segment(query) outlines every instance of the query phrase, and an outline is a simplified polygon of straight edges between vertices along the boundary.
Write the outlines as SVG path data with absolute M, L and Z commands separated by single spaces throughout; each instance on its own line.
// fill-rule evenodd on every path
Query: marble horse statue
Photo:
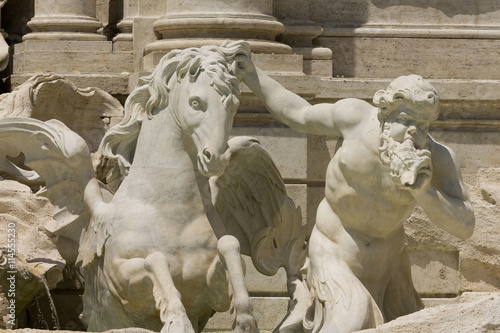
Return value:
M 293 299 L 303 290 L 300 269 L 305 260 L 305 241 L 300 211 L 286 194 L 282 179 L 272 160 L 256 139 L 245 137 L 228 138 L 239 103 L 239 79 L 236 75 L 234 57 L 251 51 L 245 42 L 231 42 L 219 47 L 211 46 L 173 51 L 166 55 L 151 75 L 140 79 L 138 88 L 126 99 L 124 120 L 106 133 L 101 144 L 102 153 L 116 162 L 106 186 L 96 179 L 87 147 L 84 140 L 58 120 L 41 121 L 25 118 L 7 118 L 0 121 L 0 150 L 3 157 L 24 154 L 24 165 L 9 165 L 18 181 L 32 181 L 34 177 L 42 177 L 46 185 L 41 191 L 56 207 L 54 215 L 59 224 L 55 232 L 67 258 L 71 260 L 71 244 L 78 244 L 74 259 L 84 270 L 85 284 L 83 319 L 91 332 L 116 328 L 139 327 L 166 333 L 200 332 L 214 312 L 233 309 L 233 332 L 258 332 L 244 280 L 244 267 L 240 254 L 250 255 L 257 270 L 268 275 L 275 274 L 280 266 L 287 270 L 289 290 Z

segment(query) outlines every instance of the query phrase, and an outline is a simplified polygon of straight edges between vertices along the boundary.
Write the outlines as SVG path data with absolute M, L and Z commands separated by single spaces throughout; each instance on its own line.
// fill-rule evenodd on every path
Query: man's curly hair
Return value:
M 379 108 L 378 119 L 383 124 L 389 115 L 402 105 L 416 113 L 423 114 L 430 114 L 430 121 L 437 120 L 439 113 L 439 98 L 436 90 L 431 84 L 420 76 L 416 75 L 411 75 L 407 76 L 402 76 L 392 81 L 386 90 L 381 90 L 376 92 L 373 99 L 374 104 Z

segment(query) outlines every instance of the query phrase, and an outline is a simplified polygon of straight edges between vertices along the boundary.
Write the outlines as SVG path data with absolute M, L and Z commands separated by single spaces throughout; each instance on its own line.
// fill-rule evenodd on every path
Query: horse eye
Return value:
M 193 109 L 197 110 L 201 110 L 203 109 L 203 105 L 198 99 L 194 99 L 190 101 L 190 105 Z
M 428 126 L 426 122 L 418 122 L 417 124 L 417 128 L 418 127 L 421 129 L 425 129 L 423 130 L 427 129 Z

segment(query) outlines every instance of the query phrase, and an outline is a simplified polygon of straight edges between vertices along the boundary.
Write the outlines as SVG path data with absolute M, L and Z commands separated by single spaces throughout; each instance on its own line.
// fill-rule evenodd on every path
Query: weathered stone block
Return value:
M 246 256 L 243 256 L 244 261 L 246 266 L 246 270 L 245 279 L 248 290 L 251 295 L 260 296 L 266 295 L 267 296 L 287 296 L 286 280 L 287 280 L 286 274 L 283 268 L 280 268 L 277 274 L 273 276 L 266 276 L 258 272 L 255 268 L 250 257 Z
M 321 46 L 331 48 L 333 52 L 333 76 L 373 78 L 389 78 L 416 73 L 428 79 L 438 78 L 453 79 L 491 79 L 495 80 L 500 78 L 498 71 L 492 71 L 491 68 L 498 68 L 500 64 L 500 59 L 496 56 L 500 43 L 497 39 L 475 39 L 411 38 L 371 37 L 319 37 L 318 41 Z
M 458 158 L 462 172 L 463 178 L 465 182 L 472 185 L 476 184 L 479 170 L 483 168 L 494 168 L 500 166 L 500 133 L 497 131 L 479 132 L 449 131 L 432 131 L 431 134 L 436 140 L 445 144 L 451 148 L 456 154 Z
M 379 326 L 375 329 L 364 330 L 363 333 L 380 333 L 384 332 L 397 333 L 417 332 L 424 333 L 472 332 L 497 332 L 500 325 L 500 318 L 498 315 L 498 309 L 500 305 L 500 293 L 465 293 L 451 304 L 446 304 L 421 310 L 410 315 L 404 316 L 383 325 Z
M 307 220 L 309 224 L 314 225 L 316 220 L 316 215 L 318 206 L 325 197 L 325 190 L 324 186 L 315 186 L 309 185 L 307 188 Z
M 272 298 L 260 297 L 251 297 L 251 303 L 253 307 L 253 313 L 258 323 L 260 333 L 261 332 L 272 331 L 279 324 L 286 314 L 288 306 L 288 298 L 284 297 L 276 297 Z M 230 332 L 232 320 L 229 311 L 227 312 L 215 314 L 208 322 L 203 332 L 216 332 L 220 333 L 225 332 Z
M 303 179 L 307 178 L 306 159 L 307 140 L 304 134 L 297 133 L 287 128 L 255 128 L 257 127 L 248 128 L 234 127 L 230 136 L 249 136 L 257 138 L 271 156 L 282 176 L 285 180 L 290 179 Z
M 459 260 L 457 251 L 427 250 L 414 250 L 409 252 L 409 255 L 412 268 L 412 276 L 414 285 L 419 294 L 428 296 L 447 295 L 455 295 L 459 293 L 460 287 Z
M 70 72 L 89 73 L 93 72 L 106 73 L 112 73 L 133 72 L 133 54 L 126 52 L 104 54 L 100 52 L 86 51 L 62 51 L 58 52 L 50 51 L 37 51 L 35 52 L 27 51 L 23 53 L 23 65 L 18 74 L 30 72 L 32 73 L 39 72 L 72 73 Z M 89 62 L 93 64 L 92 68 L 88 67 Z
M 317 182 L 324 182 L 327 168 L 335 152 L 335 148 L 337 144 L 337 140 L 333 138 L 324 136 L 308 135 L 307 140 L 307 168 L 308 181 Z
M 108 41 L 82 41 L 60 40 L 28 40 L 22 43 L 24 47 L 24 51 L 52 51 L 50 52 L 59 51 L 87 51 L 91 50 L 93 52 L 105 52 L 110 53 L 112 50 L 112 42 Z
M 466 241 L 462 241 L 452 236 L 429 222 L 425 214 L 421 209 L 417 209 L 405 226 L 407 235 L 407 239 L 410 249 L 440 249 L 444 251 L 459 252 L 460 284 L 460 292 L 470 291 L 495 292 L 500 290 L 500 253 L 498 242 L 500 231 L 498 220 L 500 214 L 499 203 L 494 199 L 500 184 L 500 180 L 498 168 L 477 169 L 475 177 L 472 173 L 470 177 L 477 185 L 468 188 L 471 201 L 475 211 L 476 225 L 473 236 Z M 470 151 L 470 158 L 472 162 L 474 156 L 480 157 L 475 149 Z M 474 148 L 480 149 L 480 146 Z
M 94 74 L 90 73 L 86 74 L 70 73 L 64 73 L 59 75 L 70 80 L 76 86 L 80 88 L 93 87 L 101 89 L 112 95 L 119 96 L 123 96 L 128 94 L 129 80 L 130 73 L 123 73 L 115 74 L 111 73 L 105 74 Z M 32 77 L 32 74 L 16 74 L 11 76 L 11 84 L 13 89 L 18 87 Z

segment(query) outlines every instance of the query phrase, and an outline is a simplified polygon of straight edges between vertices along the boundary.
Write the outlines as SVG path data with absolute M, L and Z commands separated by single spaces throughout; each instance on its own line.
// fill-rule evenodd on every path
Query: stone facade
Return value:
M 500 3 L 495 0 L 478 0 L 471 3 L 452 0 L 428 0 L 419 2 L 404 0 L 290 0 L 212 0 L 203 2 L 187 0 L 7 0 L 2 9 L 1 29 L 10 48 L 9 66 L 1 74 L 4 93 L 12 91 L 36 74 L 49 73 L 66 78 L 79 88 L 97 87 L 122 102 L 134 88 L 139 77 L 152 71 L 162 56 L 172 49 L 220 43 L 229 38 L 250 40 L 255 63 L 288 89 L 315 103 L 334 102 L 342 98 L 353 97 L 370 101 L 377 90 L 384 89 L 393 78 L 413 73 L 419 74 L 430 81 L 440 94 L 442 115 L 431 126 L 430 135 L 457 153 L 465 183 L 468 187 L 476 216 L 476 229 L 472 239 L 461 241 L 431 225 L 423 212 L 417 209 L 406 225 L 415 286 L 429 305 L 457 296 L 464 292 L 500 292 L 500 118 Z M 256 136 L 270 153 L 282 174 L 290 194 L 302 208 L 303 218 L 313 222 L 317 207 L 324 194 L 325 169 L 335 150 L 336 142 L 328 138 L 299 134 L 282 125 L 269 114 L 246 87 L 242 87 L 242 103 L 235 119 L 234 135 Z M 247 282 L 253 297 L 255 313 L 262 330 L 272 330 L 286 311 L 286 279 L 283 274 L 270 278 L 261 277 L 248 262 Z M 210 320 L 205 332 L 228 329 L 230 314 L 219 314 Z M 77 108 L 71 107 L 75 114 L 74 121 L 80 120 Z M 105 110 L 96 113 L 106 122 Z M 61 97 L 61 103 L 70 103 Z

